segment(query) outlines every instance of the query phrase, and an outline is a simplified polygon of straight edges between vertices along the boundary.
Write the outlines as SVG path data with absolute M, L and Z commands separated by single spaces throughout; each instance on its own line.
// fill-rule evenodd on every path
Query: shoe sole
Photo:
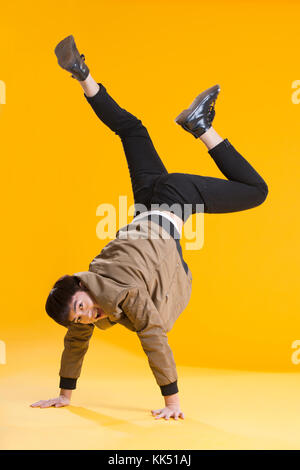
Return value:
M 217 97 L 220 91 L 220 85 L 216 85 L 204 91 L 196 97 L 189 107 L 183 111 L 175 118 L 175 122 L 180 125 L 184 124 L 188 115 L 192 113 L 197 107 L 202 100 L 208 95 L 217 92 L 216 97 Z
M 64 39 L 59 43 L 57 45 L 54 51 L 57 57 L 59 65 L 63 68 L 66 69 L 70 68 L 73 65 L 74 61 L 74 53 L 76 49 L 74 38 L 72 34 Z

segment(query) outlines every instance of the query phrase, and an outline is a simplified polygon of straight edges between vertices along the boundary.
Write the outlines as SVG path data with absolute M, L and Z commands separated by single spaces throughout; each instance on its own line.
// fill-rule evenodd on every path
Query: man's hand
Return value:
M 71 398 L 71 389 L 70 391 L 68 390 L 66 394 L 63 390 L 61 393 L 58 397 L 52 399 L 46 400 L 42 400 L 32 404 L 31 407 L 35 407 L 46 408 L 54 406 L 55 407 L 62 407 L 67 406 L 70 404 Z
M 173 417 L 177 421 L 179 417 L 184 420 L 184 415 L 179 406 L 177 405 L 169 405 L 165 407 L 166 408 L 155 410 L 151 410 L 152 413 L 155 418 L 155 419 L 164 418 L 167 420 Z
M 178 393 L 168 396 L 164 396 L 165 402 L 165 408 L 156 410 L 151 410 L 153 416 L 155 416 L 155 419 L 164 418 L 167 420 L 171 417 L 173 417 L 177 421 L 179 417 L 184 420 L 184 415 L 182 411 L 180 410 L 179 395 Z

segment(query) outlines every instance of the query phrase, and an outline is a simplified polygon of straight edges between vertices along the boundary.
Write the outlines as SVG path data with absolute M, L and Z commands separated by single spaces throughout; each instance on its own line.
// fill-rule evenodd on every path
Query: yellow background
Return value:
M 47 316 L 44 307 L 48 293 L 57 278 L 64 274 L 88 270 L 88 264 L 107 242 L 96 237 L 96 207 L 102 203 L 118 204 L 118 196 L 128 194 L 130 205 L 133 201 L 125 157 L 120 139 L 101 123 L 87 104 L 79 84 L 57 65 L 54 48 L 61 39 L 72 33 L 95 79 L 103 84 L 118 103 L 143 121 L 159 154 L 170 172 L 183 172 L 223 177 L 201 143 L 175 124 L 174 119 L 203 90 L 219 82 L 221 89 L 216 105 L 215 129 L 222 137 L 226 137 L 266 180 L 270 192 L 264 204 L 248 211 L 226 214 L 205 214 L 205 242 L 201 251 L 185 251 L 184 256 L 193 274 L 193 291 L 190 303 L 170 332 L 169 339 L 178 367 L 206 368 L 275 373 L 298 373 L 300 366 L 292 363 L 292 342 L 300 337 L 299 296 L 299 126 L 300 106 L 292 102 L 292 83 L 300 78 L 298 53 L 300 4 L 292 1 L 220 2 L 147 0 L 137 1 L 59 1 L 2 3 L 0 36 L 1 58 L 0 79 L 6 83 L 6 105 L 0 105 L 2 230 L 1 315 L 0 338 L 7 346 L 7 365 L 0 365 L 2 380 L 21 374 L 12 387 L 20 390 L 30 375 L 32 389 L 27 397 L 28 403 L 57 394 L 59 364 L 65 330 Z M 108 332 L 95 331 L 79 383 L 84 383 L 84 375 L 100 380 L 104 349 L 134 355 L 148 365 L 136 335 L 117 325 Z M 129 389 L 136 372 L 124 363 L 126 374 L 118 386 L 132 395 L 140 393 L 139 389 Z M 105 365 L 111 377 L 117 380 L 119 359 L 111 362 L 108 355 Z M 155 396 L 160 393 L 149 370 L 147 378 Z M 52 377 L 48 387 L 41 388 L 40 377 Z

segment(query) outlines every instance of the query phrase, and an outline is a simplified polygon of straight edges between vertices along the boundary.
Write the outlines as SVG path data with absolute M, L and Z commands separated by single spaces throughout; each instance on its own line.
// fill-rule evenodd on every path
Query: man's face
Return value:
M 101 318 L 108 317 L 105 313 L 93 300 L 90 296 L 88 292 L 84 291 L 77 291 L 72 297 L 70 304 L 69 321 L 76 323 L 80 323 L 87 324 L 93 323 Z

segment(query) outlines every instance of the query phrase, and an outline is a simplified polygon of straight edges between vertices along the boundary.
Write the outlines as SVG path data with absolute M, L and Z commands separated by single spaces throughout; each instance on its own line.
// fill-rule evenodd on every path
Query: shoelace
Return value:
M 208 111 L 208 113 L 207 114 L 209 119 L 210 119 L 214 112 L 214 109 L 216 100 L 213 100 L 210 105 Z
M 82 54 L 79 56 L 81 57 L 84 62 L 85 60 L 85 56 L 86 55 Z M 72 74 L 71 77 L 75 79 L 76 77 L 75 78 Z
M 213 120 L 214 114 L 215 113 L 214 108 L 216 100 L 215 98 L 210 105 L 209 107 L 208 114 L 207 114 L 209 122 L 211 122 Z

